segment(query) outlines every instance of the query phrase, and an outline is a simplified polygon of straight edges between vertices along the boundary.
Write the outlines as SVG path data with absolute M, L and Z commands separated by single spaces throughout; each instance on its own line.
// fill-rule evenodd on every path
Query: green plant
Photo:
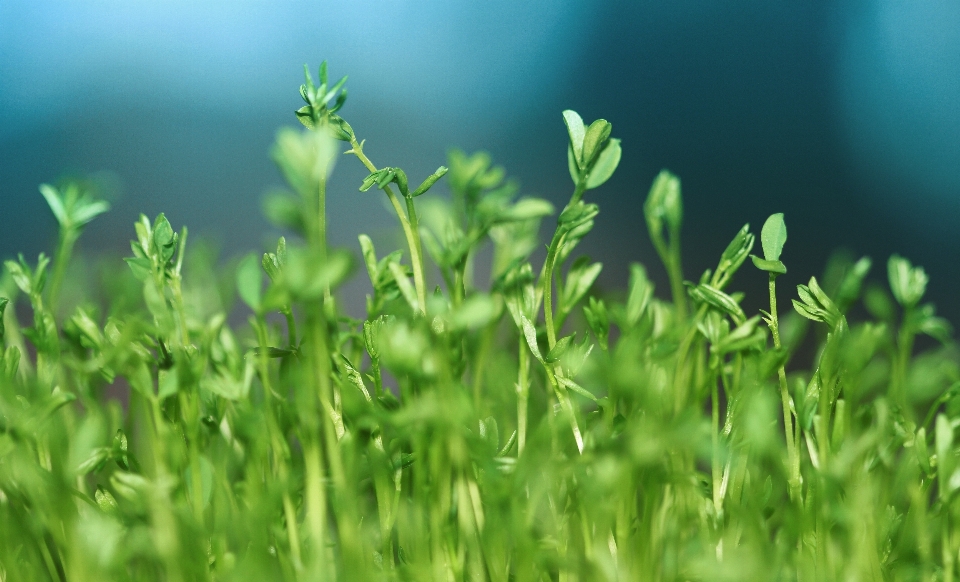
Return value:
M 873 320 L 849 323 L 846 314 L 861 297 L 871 261 L 835 262 L 829 278 L 799 286 L 793 313 L 778 313 L 776 278 L 783 273 L 786 227 L 782 213 L 769 217 L 760 234 L 763 257 L 751 256 L 756 236 L 742 226 L 711 270 L 685 282 L 679 246 L 683 216 L 680 180 L 665 171 L 657 176 L 643 207 L 651 239 L 667 270 L 672 301 L 658 299 L 644 266 L 633 264 L 623 300 L 594 289 L 602 265 L 574 253 L 600 211 L 591 192 L 612 177 L 622 150 L 605 119 L 586 125 L 574 111 L 564 111 L 572 195 L 558 216 L 542 266 L 532 259 L 540 223 L 555 213 L 549 202 L 525 196 L 487 154 L 452 151 L 446 164 L 413 188 L 402 168 L 374 166 L 352 126 L 338 114 L 346 100 L 345 79 L 330 85 L 324 64 L 316 86 L 308 72 L 297 117 L 308 130 L 282 129 L 271 153 L 293 191 L 266 199 L 266 214 L 291 234 L 262 256 L 249 255 L 224 274 L 205 245 L 188 242 L 163 216 L 138 220 L 127 268 L 103 275 L 103 289 L 61 300 L 59 290 L 72 276 L 69 257 L 82 227 L 108 207 L 78 185 L 40 188 L 61 226 L 52 279 L 47 285 L 48 259 L 8 261 L 0 287 L 0 569 L 0 580 L 819 580 L 954 580 L 960 543 L 960 465 L 954 439 L 960 416 L 960 368 L 949 325 L 922 301 L 927 282 L 925 271 L 894 255 L 887 266 L 891 295 L 878 286 L 867 286 L 863 301 Z M 397 215 L 407 247 L 384 254 L 360 234 L 361 261 L 371 284 L 362 320 L 346 314 L 335 298 L 354 267 L 351 253 L 327 247 L 325 203 L 340 140 L 368 170 L 360 191 L 382 190 Z M 746 257 L 769 275 L 769 310 L 750 317 L 741 306 L 743 292 L 727 290 Z M 489 243 L 493 251 L 490 281 L 478 281 L 473 259 Z M 247 326 L 228 326 L 234 288 L 250 313 Z M 917 335 L 933 336 L 942 346 L 917 353 Z M 801 347 L 807 335 L 816 343 L 813 359 Z M 444 178 L 451 197 L 431 191 Z M 19 323 L 29 306 L 33 326 Z

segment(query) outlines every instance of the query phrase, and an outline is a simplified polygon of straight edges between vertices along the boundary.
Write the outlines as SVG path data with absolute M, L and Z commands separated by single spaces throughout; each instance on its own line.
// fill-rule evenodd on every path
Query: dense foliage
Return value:
M 108 208 L 84 182 L 40 187 L 61 228 L 54 259 L 7 261 L 3 283 L 0 373 L 0 581 L 201 580 L 805 580 L 953 580 L 960 548 L 960 464 L 954 435 L 960 418 L 960 367 L 948 325 L 923 302 L 926 273 L 896 255 L 887 262 L 889 291 L 867 281 L 870 259 L 833 261 L 825 279 L 798 287 L 788 315 L 778 310 L 776 284 L 787 233 L 783 215 L 772 215 L 761 230 L 759 255 L 749 225 L 738 230 L 713 269 L 685 282 L 679 249 L 683 210 L 679 180 L 665 171 L 656 178 L 643 208 L 652 244 L 663 260 L 670 283 L 671 300 L 657 298 L 645 267 L 634 264 L 624 294 L 599 297 L 593 287 L 602 266 L 574 253 L 599 212 L 591 193 L 612 175 L 621 158 L 620 144 L 604 119 L 586 125 L 573 111 L 564 111 L 573 195 L 558 215 L 544 199 L 524 198 L 486 154 L 452 151 L 447 165 L 416 186 L 399 167 L 375 167 L 339 110 L 344 103 L 343 80 L 331 85 L 322 66 L 318 87 L 307 74 L 298 117 L 308 130 L 281 130 L 272 153 L 292 191 L 267 199 L 267 215 L 292 235 L 261 257 L 249 256 L 224 273 L 207 248 L 175 230 L 164 216 L 137 221 L 130 259 L 88 284 L 70 257 L 83 227 Z M 406 246 L 385 254 L 361 234 L 362 266 L 372 285 L 362 321 L 345 315 L 336 293 L 356 262 L 347 251 L 327 248 L 325 196 L 340 142 L 370 171 L 359 190 L 386 197 L 399 219 Z M 744 293 L 728 290 L 740 267 L 768 272 L 769 309 L 751 318 L 740 306 Z M 558 216 L 542 265 L 532 265 L 541 221 Z M 235 288 L 250 317 L 247 325 L 229 325 Z M 492 249 L 489 282 L 474 274 L 482 248 Z M 923 333 L 939 340 L 938 348 L 915 354 L 914 339 Z M 426 194 L 442 177 L 452 196 Z M 872 320 L 847 321 L 850 308 Z

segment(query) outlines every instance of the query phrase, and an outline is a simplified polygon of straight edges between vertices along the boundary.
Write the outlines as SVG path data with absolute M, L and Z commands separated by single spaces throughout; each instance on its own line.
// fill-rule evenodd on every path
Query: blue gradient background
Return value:
M 165 211 L 174 223 L 219 240 L 228 256 L 260 248 L 275 234 L 261 217 L 260 197 L 281 181 L 266 153 L 279 125 L 294 125 L 303 64 L 328 59 L 333 77 L 349 74 L 350 97 L 344 111 L 378 165 L 401 165 L 415 178 L 443 164 L 448 146 L 487 150 L 522 182 L 525 191 L 563 204 L 570 192 L 561 109 L 574 108 L 587 119 L 606 117 L 623 140 L 624 157 L 615 179 L 588 196 L 602 206 L 596 230 L 583 249 L 605 263 L 604 285 L 623 284 L 629 261 L 641 260 L 659 274 L 643 225 L 641 206 L 651 179 L 664 166 L 680 175 L 684 187 L 686 276 L 693 278 L 712 263 L 743 221 L 758 227 L 769 213 L 784 211 L 791 234 L 783 258 L 790 270 L 786 283 L 799 283 L 820 272 L 830 251 L 842 245 L 878 260 L 873 277 L 883 279 L 886 256 L 897 251 L 928 268 L 931 297 L 954 322 L 960 318 L 955 292 L 960 280 L 960 6 L 955 0 L 818 0 L 780 2 L 695 0 L 665 2 L 396 0 L 335 2 L 235 0 L 0 0 L 0 257 L 50 249 L 56 232 L 36 185 L 70 172 L 111 171 L 120 192 L 112 212 L 93 223 L 80 244 L 88 251 L 124 252 L 137 214 Z M 354 247 L 359 229 L 383 234 L 396 224 L 376 194 L 356 192 L 364 172 L 348 159 L 339 164 L 329 205 L 332 242 Z M 765 294 L 759 274 L 746 267 L 737 286 L 748 291 L 748 306 Z

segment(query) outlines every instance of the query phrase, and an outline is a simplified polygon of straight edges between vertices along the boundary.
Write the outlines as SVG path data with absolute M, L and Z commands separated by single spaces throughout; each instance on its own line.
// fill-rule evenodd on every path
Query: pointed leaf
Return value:
M 762 227 L 761 236 L 761 241 L 765 260 L 770 261 L 779 261 L 780 256 L 784 245 L 787 239 L 787 232 L 782 212 L 770 215 Z

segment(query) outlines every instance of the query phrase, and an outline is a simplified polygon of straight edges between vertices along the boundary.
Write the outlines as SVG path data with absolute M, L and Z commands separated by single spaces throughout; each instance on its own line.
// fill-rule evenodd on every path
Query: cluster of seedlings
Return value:
M 205 245 L 188 243 L 187 228 L 177 231 L 164 216 L 137 221 L 131 255 L 87 290 L 69 264 L 82 228 L 109 207 L 80 181 L 40 188 L 59 224 L 59 244 L 52 259 L 6 261 L 0 289 L 0 489 L 0 581 L 410 580 L 475 581 L 650 581 L 773 580 L 952 581 L 960 549 L 960 463 L 955 436 L 960 419 L 960 363 L 949 326 L 922 300 L 927 282 L 924 270 L 895 255 L 887 263 L 888 288 L 867 281 L 871 260 L 834 261 L 824 278 L 793 289 L 776 288 L 787 232 L 782 214 L 770 216 L 757 236 L 745 225 L 719 255 L 716 267 L 686 281 L 679 249 L 683 210 L 679 180 L 665 171 L 655 178 L 643 209 L 651 240 L 668 274 L 670 299 L 659 299 L 643 265 L 631 265 L 627 290 L 601 296 L 594 287 L 602 266 L 575 252 L 600 212 L 591 192 L 612 177 L 622 150 L 605 119 L 586 124 L 574 111 L 565 111 L 572 196 L 559 212 L 546 200 L 525 197 L 485 153 L 451 152 L 446 165 L 420 182 L 397 167 L 377 167 L 343 116 L 344 79 L 330 85 L 323 65 L 316 86 L 308 72 L 297 117 L 307 129 L 280 131 L 272 154 L 291 190 L 266 200 L 267 215 L 292 235 L 269 252 L 221 269 Z M 334 162 L 346 150 L 370 171 L 358 189 L 386 197 L 398 218 L 406 246 L 386 253 L 360 234 L 361 259 L 327 245 L 325 200 Z M 769 275 L 769 308 L 753 316 L 740 307 L 744 294 L 729 288 L 740 268 L 758 268 Z M 362 320 L 346 315 L 337 292 L 357 264 L 371 282 Z M 491 252 L 489 282 L 477 280 L 477 255 Z M 235 295 L 244 303 L 249 323 L 230 326 Z M 543 258 L 538 237 L 542 221 L 556 224 Z M 921 354 L 913 344 L 922 333 L 940 342 Z M 430 191 L 439 182 L 449 188 L 449 198 Z M 866 321 L 847 321 L 850 309 Z

